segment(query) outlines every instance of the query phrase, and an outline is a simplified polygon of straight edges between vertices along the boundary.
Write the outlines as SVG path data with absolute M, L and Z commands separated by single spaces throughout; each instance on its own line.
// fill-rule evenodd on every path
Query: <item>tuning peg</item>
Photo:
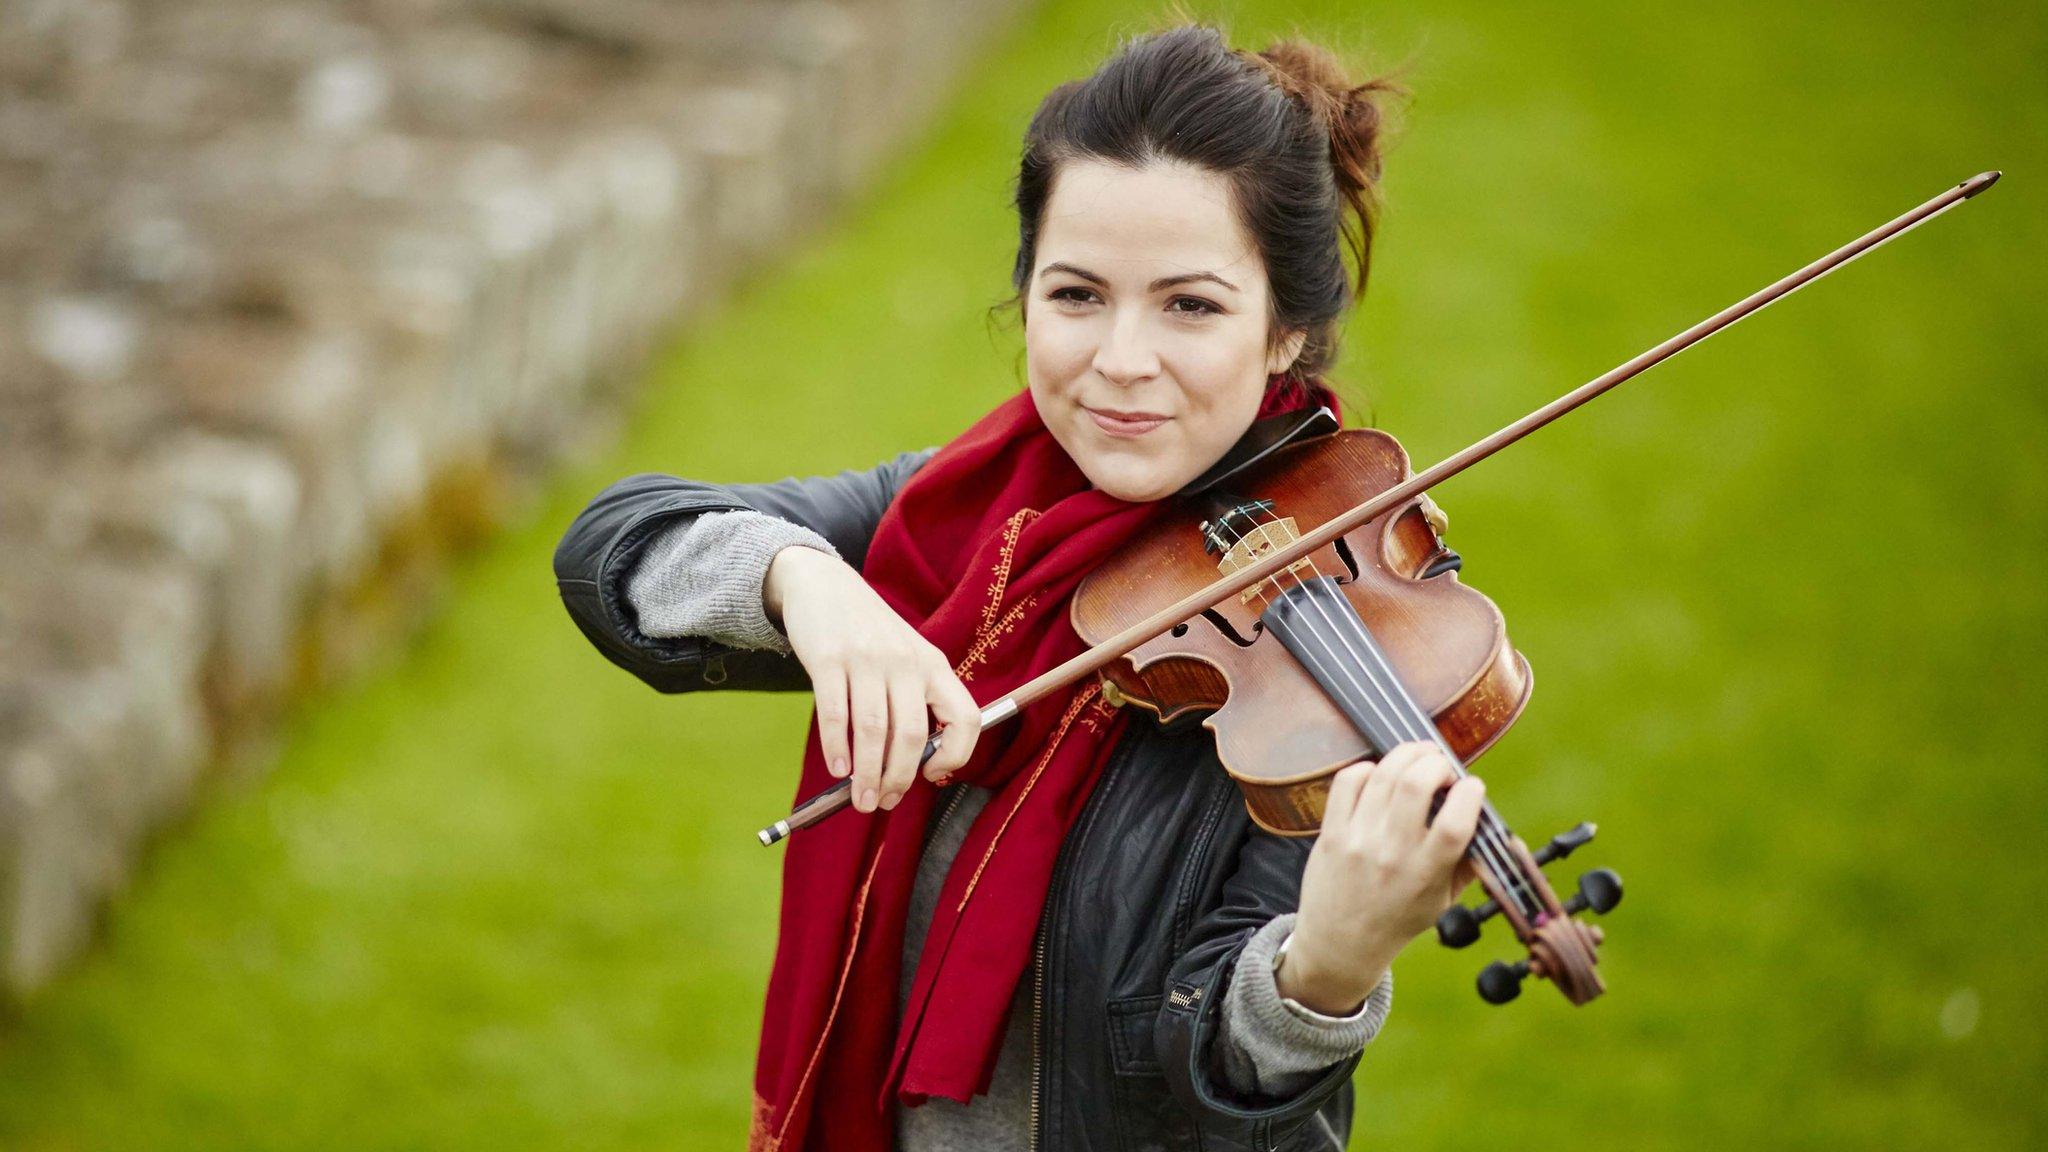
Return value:
M 1597 823 L 1583 822 L 1550 839 L 1548 843 L 1534 853 L 1534 860 L 1539 867 L 1544 866 L 1555 860 L 1562 859 L 1593 839 L 1597 831 Z
M 1568 915 L 1589 909 L 1597 914 L 1604 914 L 1612 910 L 1622 900 L 1623 890 L 1621 878 L 1611 869 L 1601 868 L 1583 874 L 1578 880 L 1578 892 L 1564 905 Z
M 1491 1004 L 1498 1005 L 1508 1003 L 1519 996 L 1522 981 L 1528 974 L 1531 966 L 1526 959 L 1510 965 L 1498 960 L 1488 964 L 1480 973 L 1477 979 L 1477 987 L 1482 999 Z
M 1466 947 L 1479 940 L 1482 922 L 1499 912 L 1499 905 L 1490 899 L 1475 908 L 1455 905 L 1445 910 L 1435 924 L 1440 943 L 1453 949 Z

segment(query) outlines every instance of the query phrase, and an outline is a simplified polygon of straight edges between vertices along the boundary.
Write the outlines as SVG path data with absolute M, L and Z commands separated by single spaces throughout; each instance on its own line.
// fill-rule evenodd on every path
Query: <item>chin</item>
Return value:
M 1172 495 L 1190 479 L 1155 463 L 1127 460 L 1081 461 L 1082 471 L 1096 488 L 1118 499 L 1133 503 L 1148 502 Z

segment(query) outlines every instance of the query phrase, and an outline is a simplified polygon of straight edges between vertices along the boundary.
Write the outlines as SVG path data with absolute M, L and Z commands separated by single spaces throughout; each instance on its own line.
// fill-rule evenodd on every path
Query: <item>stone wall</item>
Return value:
M 603 415 L 656 339 L 744 268 L 786 247 L 910 128 L 1011 0 L 0 0 L 0 985 L 18 995 L 45 980 L 86 941 L 97 907 L 121 888 L 148 836 L 182 811 L 211 765 L 262 765 L 262 735 L 280 700 L 391 644 L 421 607 L 417 588 L 449 546 L 488 528 L 511 482 L 606 434 Z

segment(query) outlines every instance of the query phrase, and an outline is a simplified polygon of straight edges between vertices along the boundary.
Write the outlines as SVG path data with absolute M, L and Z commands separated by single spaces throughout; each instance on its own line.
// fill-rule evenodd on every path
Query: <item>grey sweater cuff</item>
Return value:
M 808 546 L 838 557 L 838 553 L 822 536 L 797 524 L 756 511 L 708 512 L 665 528 L 651 539 L 626 584 L 626 596 L 638 615 L 641 632 L 657 638 L 691 637 L 707 639 L 736 648 L 791 652 L 787 639 L 766 617 L 761 584 L 775 555 L 788 546 Z
M 1255 933 L 1242 950 L 1223 1001 L 1215 1055 L 1226 1083 L 1237 1092 L 1276 1097 L 1291 1096 L 1312 1084 L 1326 1068 L 1362 1050 L 1380 1031 L 1392 1003 L 1391 972 L 1372 990 L 1362 1011 L 1354 1018 L 1312 1020 L 1295 1013 L 1282 1002 L 1273 971 L 1273 957 L 1281 941 L 1293 930 L 1296 914 L 1288 913 L 1275 917 Z

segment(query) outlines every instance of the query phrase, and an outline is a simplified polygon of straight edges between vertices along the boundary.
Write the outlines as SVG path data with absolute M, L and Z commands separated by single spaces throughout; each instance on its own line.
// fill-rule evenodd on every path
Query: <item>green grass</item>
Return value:
M 1604 830 L 1584 859 L 1623 871 L 1631 896 L 1608 924 L 1608 998 L 1576 1011 L 1543 988 L 1503 1011 L 1476 1002 L 1470 976 L 1501 944 L 1404 956 L 1396 1015 L 1360 1070 L 1359 1145 L 1420 1148 L 2030 1147 L 2048 1142 L 2043 836 L 2048 454 L 2044 456 L 2048 37 L 2041 8 L 1861 6 L 1828 18 L 1783 4 L 1617 5 L 1537 13 L 1490 4 L 1370 5 L 1329 1 L 1236 9 L 1241 43 L 1291 22 L 1412 62 L 1417 99 L 1391 163 L 1375 282 L 1340 374 L 1422 461 L 1434 458 L 1984 167 L 2009 171 L 1994 192 L 1676 360 L 1442 491 L 1470 582 L 1498 599 L 1541 687 L 1520 727 L 1482 766 L 1504 815 L 1533 838 L 1590 817 Z M 1016 25 L 883 183 L 800 255 L 692 327 L 657 366 L 627 443 L 559 484 L 533 520 L 466 562 L 431 630 L 391 667 L 301 709 L 270 778 L 214 799 L 153 856 L 86 961 L 0 1029 L 0 1146 L 29 1149 L 733 1148 L 746 1125 L 754 1034 L 774 931 L 777 861 L 750 833 L 790 801 L 804 702 L 736 694 L 661 699 L 603 663 L 562 616 L 547 569 L 552 540 L 583 499 L 612 476 L 645 468 L 734 481 L 837 469 L 943 439 L 1016 386 L 1015 336 L 984 329 L 1012 252 L 1004 198 L 1024 117 L 1051 83 L 1086 70 L 1154 5 L 1056 2 Z

